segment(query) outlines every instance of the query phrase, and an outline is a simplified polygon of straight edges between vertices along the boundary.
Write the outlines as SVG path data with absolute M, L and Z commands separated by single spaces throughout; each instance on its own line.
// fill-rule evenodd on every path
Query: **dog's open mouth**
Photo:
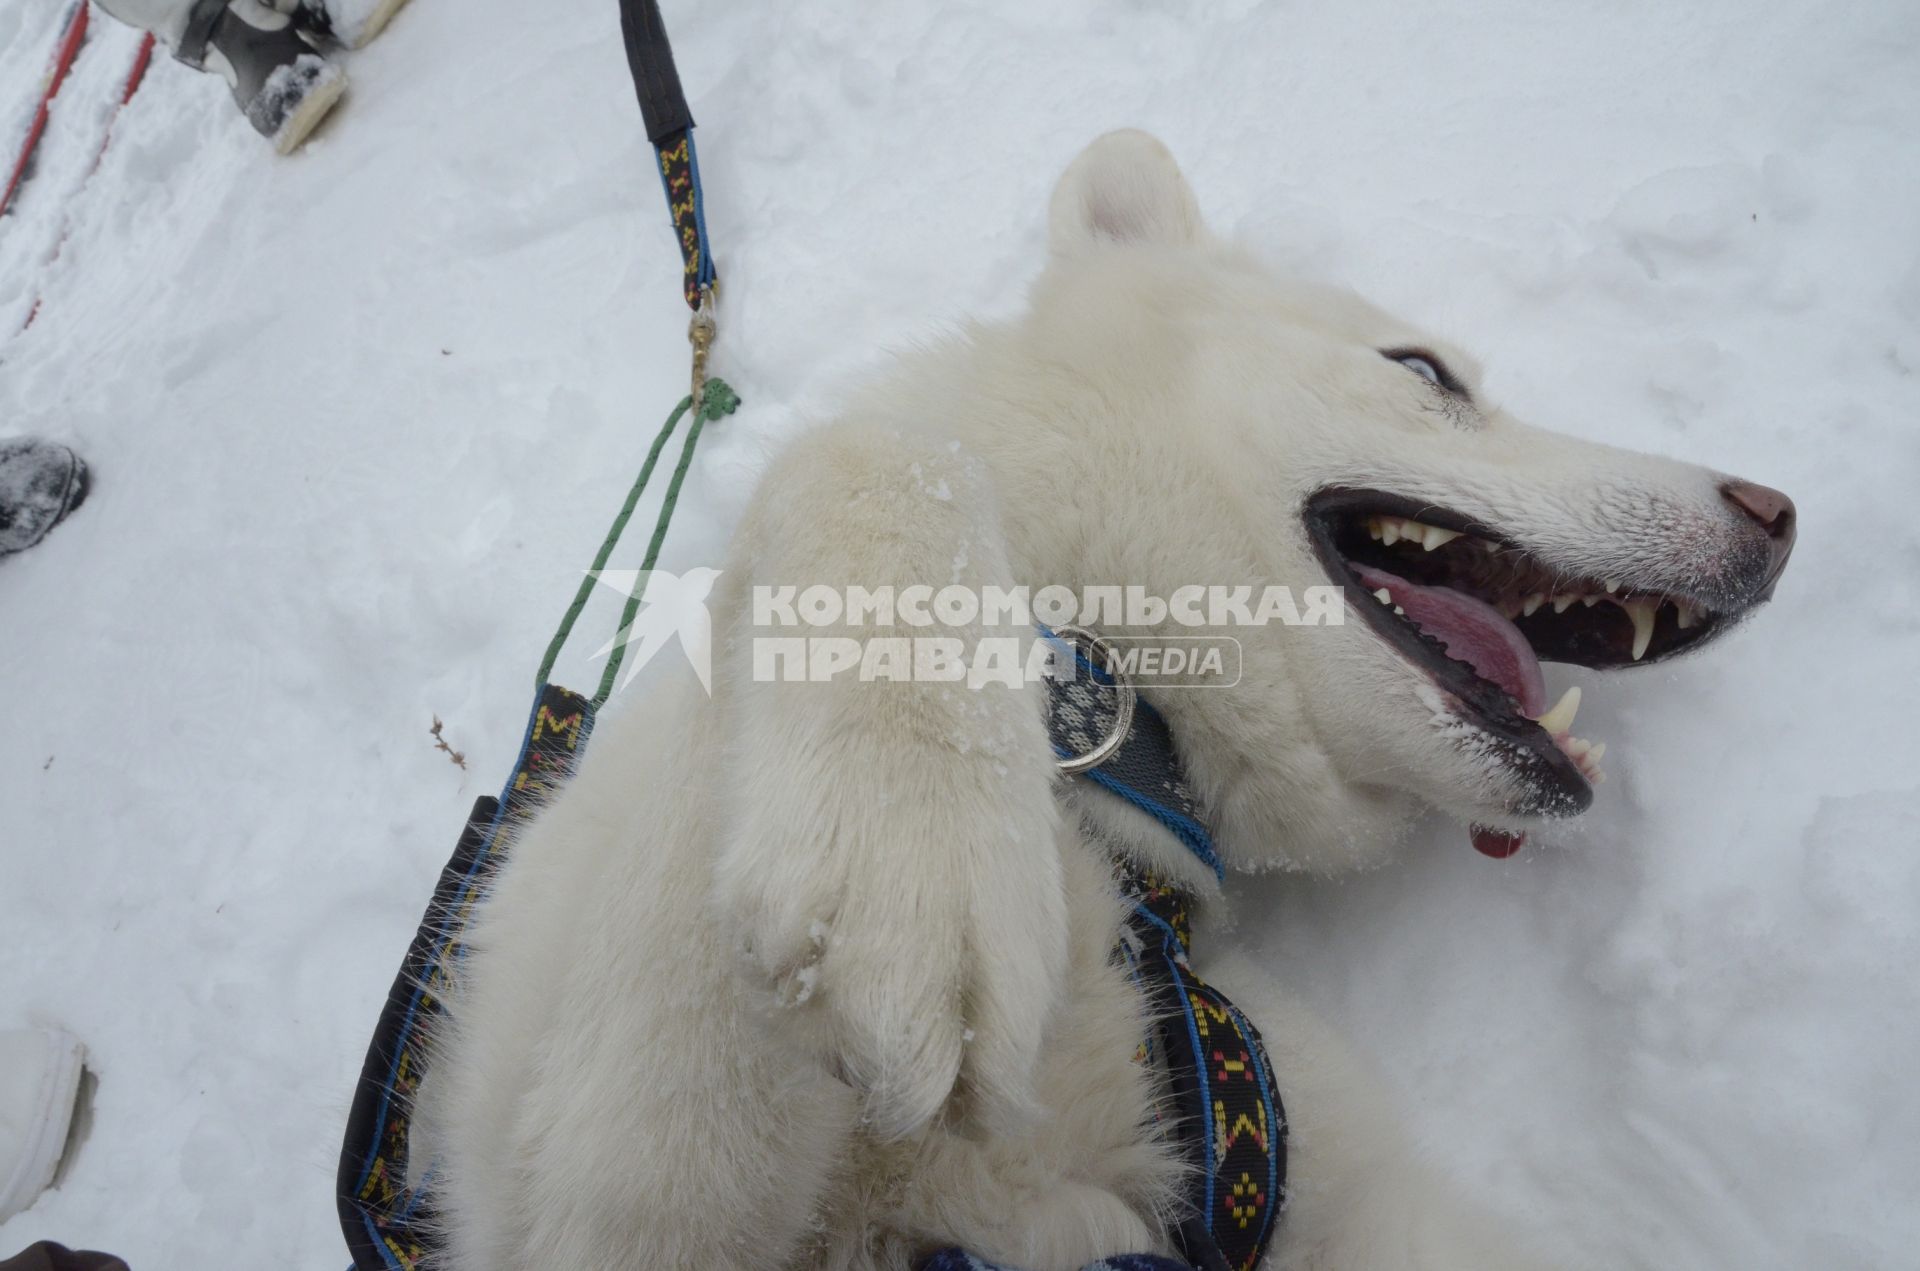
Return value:
M 1581 576 L 1558 567 L 1497 531 L 1438 506 L 1380 492 L 1336 489 L 1310 499 L 1306 515 L 1308 533 L 1331 579 L 1343 585 L 1349 610 L 1357 612 L 1401 655 L 1428 674 L 1457 704 L 1457 714 L 1472 727 L 1469 743 L 1488 747 L 1521 778 L 1526 794 L 1510 811 L 1523 815 L 1573 815 L 1590 805 L 1605 748 L 1571 733 L 1580 695 L 1576 687 L 1549 705 L 1540 666 L 1544 660 L 1594 668 L 1636 665 L 1670 656 L 1710 635 L 1722 617 L 1688 596 L 1635 590 L 1614 579 Z M 1517 851 L 1525 836 L 1476 827 L 1474 845 L 1491 856 Z

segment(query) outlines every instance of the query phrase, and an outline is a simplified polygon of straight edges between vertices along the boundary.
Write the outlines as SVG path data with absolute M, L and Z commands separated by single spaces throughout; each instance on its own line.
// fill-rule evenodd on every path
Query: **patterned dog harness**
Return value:
M 1189 964 L 1191 897 L 1168 881 L 1137 869 L 1116 847 L 1117 879 L 1133 907 L 1117 953 L 1155 1007 L 1156 1023 L 1139 1051 L 1169 1095 L 1158 1115 L 1172 1119 L 1171 1134 L 1195 1166 L 1188 1216 L 1175 1229 L 1184 1262 L 1145 1253 L 1107 1259 L 1087 1271 L 1252 1271 L 1271 1238 L 1285 1194 L 1287 1125 L 1259 1035 L 1239 1011 L 1195 974 Z M 542 684 L 515 769 L 499 797 L 479 799 L 390 991 L 356 1092 L 340 1162 L 337 1195 L 343 1228 L 358 1271 L 420 1271 L 439 1248 L 427 1184 L 416 1191 L 407 1186 L 412 1100 L 425 1068 L 428 1030 L 442 1008 L 437 997 L 485 879 L 498 867 L 501 832 L 525 820 L 567 780 L 594 727 L 595 703 L 558 685 Z M 1218 874 L 1220 865 L 1195 809 L 1164 718 L 1141 701 L 1117 750 L 1097 767 L 1074 778 L 1149 815 Z M 1060 756 L 1083 755 L 1113 731 L 1121 688 L 1082 659 L 1073 680 L 1050 680 L 1049 731 Z M 1004 1271 L 959 1250 L 947 1250 L 924 1262 L 922 1271 Z
M 1285 1199 L 1287 1130 L 1282 1102 L 1258 1031 L 1224 995 L 1204 982 L 1190 966 L 1192 897 L 1170 880 L 1142 869 L 1115 846 L 1118 882 L 1132 907 L 1119 949 L 1140 989 L 1155 1006 L 1155 1023 L 1142 1049 L 1168 1096 L 1159 1115 L 1173 1118 L 1172 1134 L 1195 1167 L 1189 1193 L 1190 1211 L 1174 1232 L 1187 1264 L 1202 1271 L 1253 1271 L 1271 1240 Z M 1224 872 L 1193 800 L 1165 718 L 1144 701 L 1135 701 L 1124 739 L 1108 760 L 1074 778 L 1126 803 L 1151 817 L 1219 878 Z M 1076 653 L 1077 675 L 1050 679 L 1049 730 L 1055 752 L 1063 757 L 1086 753 L 1113 729 L 1121 694 L 1132 691 Z M 1156 1265 L 1138 1258 L 1107 1261 L 1115 1271 Z

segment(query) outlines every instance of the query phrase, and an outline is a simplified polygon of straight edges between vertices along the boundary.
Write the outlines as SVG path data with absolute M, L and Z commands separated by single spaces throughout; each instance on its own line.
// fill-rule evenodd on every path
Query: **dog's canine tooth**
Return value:
M 1569 608 L 1580 598 L 1576 595 L 1570 594 L 1561 594 L 1553 597 L 1553 607 L 1556 614 L 1564 613 Z
M 1569 731 L 1581 702 L 1582 692 L 1578 685 L 1568 688 L 1555 705 L 1535 721 L 1548 733 L 1555 736 Z
M 1658 601 L 1645 598 L 1638 598 L 1621 602 L 1633 623 L 1635 631 L 1631 654 L 1633 661 L 1639 661 L 1646 653 L 1655 630 Z
M 1460 537 L 1460 532 L 1432 526 L 1422 526 L 1422 533 L 1423 546 L 1426 551 L 1432 551 Z
M 1526 597 L 1522 605 L 1522 612 L 1524 616 L 1532 616 L 1546 601 L 1545 593 L 1534 593 Z

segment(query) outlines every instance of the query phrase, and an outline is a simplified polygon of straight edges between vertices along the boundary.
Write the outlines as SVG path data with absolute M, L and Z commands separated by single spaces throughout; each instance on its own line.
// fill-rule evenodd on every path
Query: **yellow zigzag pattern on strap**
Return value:
M 537 742 L 549 735 L 566 734 L 565 743 L 570 750 L 577 746 L 579 729 L 583 718 L 582 712 L 576 711 L 563 717 L 556 714 L 543 702 L 538 708 L 531 736 L 532 742 Z
M 1236 1115 L 1230 1128 L 1227 1123 L 1224 1102 L 1216 1100 L 1214 1104 L 1216 1138 L 1219 1155 L 1224 1156 L 1225 1152 L 1237 1142 L 1243 1130 L 1251 1133 L 1263 1152 L 1267 1150 L 1269 1143 L 1269 1130 L 1264 1102 L 1255 1105 L 1257 1120 L 1243 1112 Z
M 688 135 L 682 134 L 676 143 L 659 151 L 658 156 L 663 176 L 667 184 L 670 216 L 679 233 L 683 258 L 684 286 L 689 303 L 698 305 L 699 299 L 695 282 L 701 267 L 699 233 Z
M 1228 1029 L 1235 1037 L 1239 1036 L 1226 1009 L 1190 991 L 1188 995 L 1193 1010 L 1199 1033 L 1202 1038 L 1211 1038 L 1209 1020 Z

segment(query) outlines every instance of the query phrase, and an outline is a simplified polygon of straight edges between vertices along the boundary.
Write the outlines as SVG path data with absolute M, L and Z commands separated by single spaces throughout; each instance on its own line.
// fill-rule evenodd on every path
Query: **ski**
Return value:
M 42 82 L 41 94 L 11 169 L 4 192 L 0 197 L 0 215 L 4 214 L 25 177 L 49 121 L 52 104 L 73 65 L 85 40 L 90 12 L 86 0 L 75 0 L 64 19 L 49 68 Z
M 143 35 L 138 44 L 114 106 L 105 123 L 90 166 L 82 180 L 82 186 L 91 179 L 103 160 L 113 135 L 114 126 L 123 110 L 139 89 L 151 64 L 156 39 L 151 33 Z M 48 259 L 48 265 L 58 259 L 69 232 L 70 212 L 62 218 L 60 234 Z M 42 298 L 37 293 L 20 329 L 24 331 L 33 324 L 40 310 Z
M 143 81 L 151 62 L 156 43 L 155 36 L 150 33 L 143 35 L 137 47 L 117 101 L 103 131 L 100 143 L 88 172 L 89 178 L 98 167 L 112 137 L 114 124 L 120 112 L 131 100 Z

